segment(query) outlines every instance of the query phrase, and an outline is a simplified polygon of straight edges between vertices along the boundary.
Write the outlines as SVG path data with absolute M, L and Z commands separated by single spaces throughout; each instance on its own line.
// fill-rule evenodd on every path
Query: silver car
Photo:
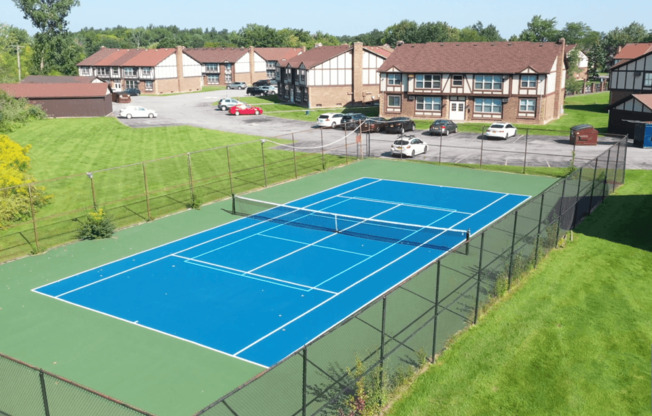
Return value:
M 245 82 L 234 82 L 227 84 L 227 89 L 239 89 L 243 90 L 247 88 L 247 86 Z
M 224 98 L 219 101 L 219 102 L 217 106 L 220 110 L 225 111 L 236 105 L 241 104 L 243 103 L 238 100 L 233 98 Z

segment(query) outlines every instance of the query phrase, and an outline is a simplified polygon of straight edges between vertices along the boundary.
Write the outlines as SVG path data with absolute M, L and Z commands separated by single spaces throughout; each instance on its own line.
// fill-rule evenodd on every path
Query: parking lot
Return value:
M 114 104 L 114 115 L 122 107 L 128 105 L 140 105 L 157 110 L 158 118 L 118 119 L 125 124 L 135 128 L 185 125 L 268 138 L 294 139 L 297 146 L 305 151 L 319 151 L 322 143 L 327 146 L 324 151 L 339 154 L 357 155 L 359 154 L 377 157 L 391 157 L 390 147 L 396 135 L 380 133 L 362 134 L 358 145 L 355 135 L 349 134 L 346 138 L 342 130 L 322 129 L 309 122 L 284 119 L 266 115 L 256 116 L 231 116 L 225 111 L 218 110 L 213 104 L 221 98 L 243 96 L 245 92 L 238 90 L 223 90 L 209 92 L 163 96 L 144 96 L 132 97 L 132 104 Z M 428 146 L 428 152 L 414 159 L 455 163 L 498 164 L 520 166 L 569 166 L 572 160 L 575 166 L 581 166 L 584 160 L 589 160 L 606 151 L 616 139 L 600 135 L 598 146 L 572 146 L 567 135 L 557 137 L 527 134 L 521 129 L 517 136 L 504 140 L 486 139 L 476 133 L 458 133 L 443 137 L 431 136 L 425 131 L 408 132 L 422 139 Z M 632 169 L 652 169 L 652 149 L 635 148 L 630 141 L 627 157 L 627 168 Z

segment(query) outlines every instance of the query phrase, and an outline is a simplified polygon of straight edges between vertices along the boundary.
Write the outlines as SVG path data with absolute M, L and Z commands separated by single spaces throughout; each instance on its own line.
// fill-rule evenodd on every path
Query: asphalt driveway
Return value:
M 223 90 L 217 91 L 161 96 L 144 96 L 132 97 L 132 104 L 114 104 L 114 115 L 125 105 L 140 105 L 157 110 L 158 118 L 118 119 L 124 124 L 135 128 L 186 125 L 229 132 L 246 134 L 266 138 L 280 138 L 294 140 L 303 151 L 321 151 L 322 143 L 328 146 L 326 152 L 354 155 L 359 153 L 377 157 L 391 157 L 390 146 L 396 135 L 380 133 L 362 134 L 360 146 L 356 144 L 356 137 L 352 135 L 345 136 L 342 130 L 316 128 L 315 123 L 284 119 L 266 115 L 254 116 L 233 116 L 216 108 L 213 103 L 224 97 L 241 97 L 246 94 L 240 90 Z M 585 160 L 589 160 L 606 151 L 616 139 L 600 136 L 598 146 L 572 146 L 567 136 L 544 136 L 520 134 L 506 140 L 490 140 L 474 133 L 457 133 L 446 137 L 432 136 L 423 131 L 411 132 L 428 144 L 428 152 L 415 158 L 421 160 L 461 163 L 501 164 L 521 166 L 525 162 L 529 166 L 568 166 L 573 158 L 577 167 Z M 652 149 L 634 148 L 630 142 L 628 147 L 627 164 L 628 169 L 652 169 Z

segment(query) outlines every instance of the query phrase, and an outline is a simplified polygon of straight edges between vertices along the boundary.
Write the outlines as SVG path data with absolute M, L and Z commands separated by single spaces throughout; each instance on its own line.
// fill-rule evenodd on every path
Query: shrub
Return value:
M 112 219 L 102 208 L 98 210 L 89 212 L 84 218 L 78 220 L 80 224 L 78 235 L 79 239 L 84 240 L 88 240 L 102 238 L 108 238 L 112 236 L 116 227 Z
M 47 115 L 40 106 L 30 104 L 25 98 L 15 98 L 9 95 L 5 91 L 0 91 L 0 132 L 12 132 L 29 121 L 39 119 L 47 118 Z

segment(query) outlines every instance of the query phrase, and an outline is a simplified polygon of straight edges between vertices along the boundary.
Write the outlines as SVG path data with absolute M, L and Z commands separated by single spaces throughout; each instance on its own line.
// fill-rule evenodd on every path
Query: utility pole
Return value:
M 18 74 L 18 82 L 21 82 L 21 68 L 20 51 L 21 45 L 15 44 L 17 45 L 11 45 L 12 47 L 16 47 L 17 56 Z

